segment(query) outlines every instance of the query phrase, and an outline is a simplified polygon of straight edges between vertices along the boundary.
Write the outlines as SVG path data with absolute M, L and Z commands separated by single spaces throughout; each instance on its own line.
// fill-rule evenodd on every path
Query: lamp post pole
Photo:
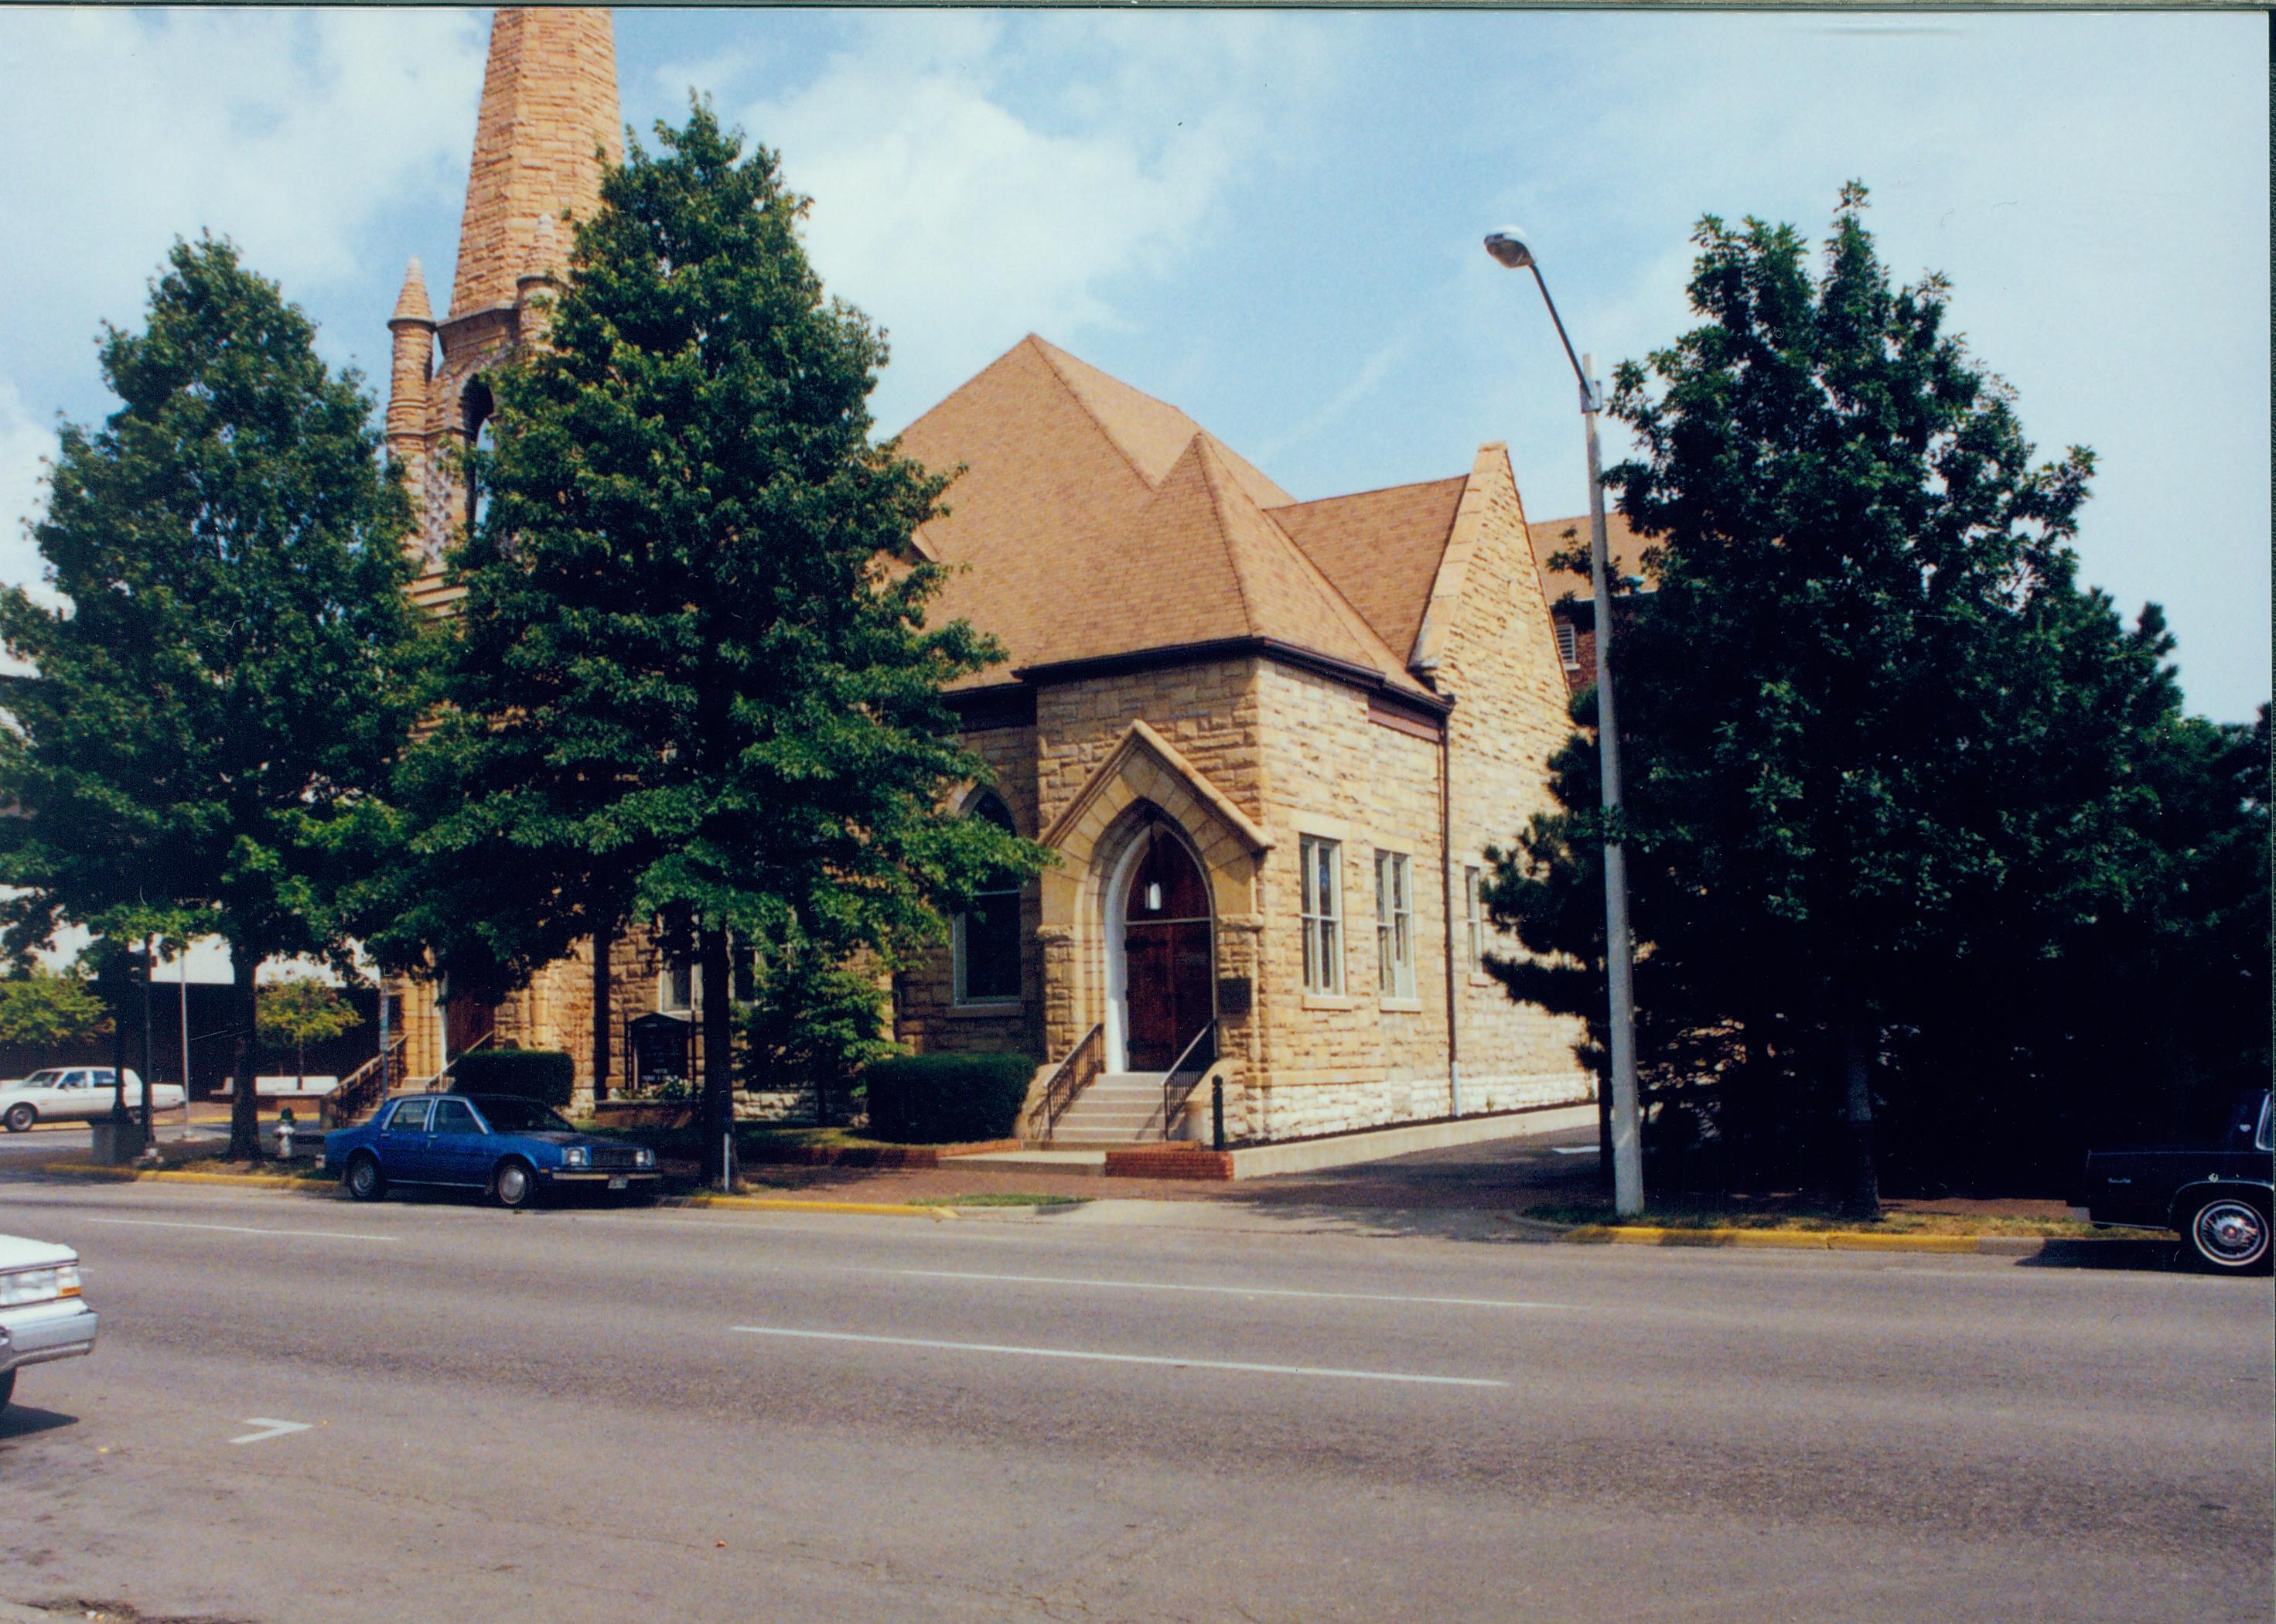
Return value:
M 1623 844 L 1620 838 L 1621 782 L 1619 744 L 1610 663 L 1612 621 L 1598 427 L 1603 398 L 1588 359 L 1575 354 L 1529 242 L 1515 228 L 1505 228 L 1484 239 L 1490 255 L 1508 269 L 1530 268 L 1577 379 L 1585 428 L 1590 509 L 1590 560 L 1595 625 L 1595 697 L 1599 754 L 1600 805 L 1605 823 L 1602 860 L 1605 877 L 1612 1104 L 1611 1126 L 1615 1212 L 1635 1217 L 1643 1207 L 1633 998 L 1633 945 L 1629 923 Z

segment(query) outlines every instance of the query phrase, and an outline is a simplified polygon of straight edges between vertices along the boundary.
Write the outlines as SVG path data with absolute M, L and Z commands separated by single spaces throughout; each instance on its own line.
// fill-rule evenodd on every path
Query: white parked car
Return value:
M 106 1066 L 47 1067 L 19 1080 L 0 1081 L 0 1126 L 13 1133 L 26 1132 L 40 1120 L 90 1119 L 108 1114 L 114 1099 L 114 1070 Z M 179 1110 L 185 1102 L 180 1085 L 160 1082 L 151 1088 L 153 1110 Z M 129 1109 L 140 1110 L 143 1082 L 131 1067 L 125 1072 L 125 1101 Z
M 0 1234 L 0 1408 L 11 1400 L 19 1367 L 91 1353 L 96 1339 L 98 1319 L 81 1297 L 78 1254 L 65 1246 Z

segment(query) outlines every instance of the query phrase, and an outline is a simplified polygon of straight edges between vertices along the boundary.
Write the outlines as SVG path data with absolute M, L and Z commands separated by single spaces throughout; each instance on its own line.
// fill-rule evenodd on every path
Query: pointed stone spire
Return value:
M 388 324 L 391 334 L 391 392 L 386 419 L 386 436 L 390 455 L 406 470 L 406 477 L 416 464 L 423 448 L 436 328 L 429 307 L 420 260 L 412 257 L 398 300 Z
M 549 283 L 556 280 L 559 263 L 558 236 L 553 216 L 548 216 L 540 218 L 533 233 L 530 248 L 518 278 L 518 298 L 527 298 L 529 285 Z
M 495 12 L 451 302 L 453 319 L 483 308 L 512 304 L 541 225 L 563 213 L 588 216 L 597 204 L 603 164 L 620 162 L 622 151 L 611 17 L 604 9 L 506 7 Z
M 516 284 L 517 338 L 525 345 L 545 345 L 550 337 L 552 305 L 550 291 L 556 279 L 558 239 L 551 216 L 538 220 L 527 258 Z
M 421 260 L 414 255 L 409 261 L 406 278 L 396 307 L 391 318 L 391 323 L 407 321 L 433 324 Z

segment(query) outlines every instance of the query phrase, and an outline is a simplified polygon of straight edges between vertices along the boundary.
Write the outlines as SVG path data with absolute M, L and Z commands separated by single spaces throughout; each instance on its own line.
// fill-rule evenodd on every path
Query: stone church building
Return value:
M 1591 1097 L 1592 1081 L 1574 1059 L 1577 1024 L 1511 1001 L 1481 960 L 1515 950 L 1483 916 L 1483 854 L 1544 804 L 1545 760 L 1566 735 L 1572 636 L 1560 639 L 1542 565 L 1572 520 L 1529 525 L 1504 445 L 1451 457 L 1446 478 L 1302 502 L 1179 410 L 1030 335 L 907 429 L 904 453 L 962 474 L 915 545 L 953 570 L 934 611 L 996 634 L 1010 657 L 952 692 L 967 740 L 994 774 L 957 806 L 1043 841 L 1058 862 L 1025 890 L 981 898 L 932 960 L 895 979 L 894 1035 L 913 1051 L 1019 1051 L 1040 1063 L 1030 1133 L 1064 1139 L 1144 1139 L 1194 1131 L 1190 1115 L 1161 1115 L 1160 1074 L 1222 1082 L 1230 1135 L 1259 1141 Z M 485 432 L 486 369 L 542 337 L 541 294 L 561 276 L 570 236 L 557 222 L 595 206 L 603 155 L 621 152 L 609 14 L 529 8 L 497 12 L 449 307 L 436 321 L 414 260 L 396 311 L 388 444 L 420 497 L 426 567 L 413 590 L 424 605 L 448 611 L 440 558 L 469 509 L 450 450 Z M 596 978 L 588 949 L 493 1011 L 437 1001 L 432 986 L 397 985 L 405 1072 L 421 1077 L 482 1040 L 568 1050 L 583 1090 L 625 1091 L 686 1066 L 705 988 L 634 931 Z M 606 1032 L 608 1076 L 594 1076 L 595 1037 Z M 788 1102 L 751 1100 L 747 1115 L 787 1111 Z

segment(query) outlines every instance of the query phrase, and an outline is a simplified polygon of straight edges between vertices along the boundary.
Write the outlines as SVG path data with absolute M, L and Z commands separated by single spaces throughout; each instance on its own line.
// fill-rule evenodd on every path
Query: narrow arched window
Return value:
M 476 380 L 465 391 L 465 430 L 469 445 L 484 457 L 495 452 L 494 403 L 489 386 Z M 489 508 L 491 480 L 488 470 L 470 463 L 467 469 L 466 520 L 469 537 L 478 535 Z
M 1020 996 L 1020 888 L 1016 877 L 1006 874 L 990 881 L 975 897 L 969 908 L 956 918 L 954 931 L 954 994 L 958 1005 L 1016 1003 Z M 987 819 L 1008 831 L 1016 831 L 1008 809 L 998 796 L 984 791 L 967 807 L 965 816 Z

